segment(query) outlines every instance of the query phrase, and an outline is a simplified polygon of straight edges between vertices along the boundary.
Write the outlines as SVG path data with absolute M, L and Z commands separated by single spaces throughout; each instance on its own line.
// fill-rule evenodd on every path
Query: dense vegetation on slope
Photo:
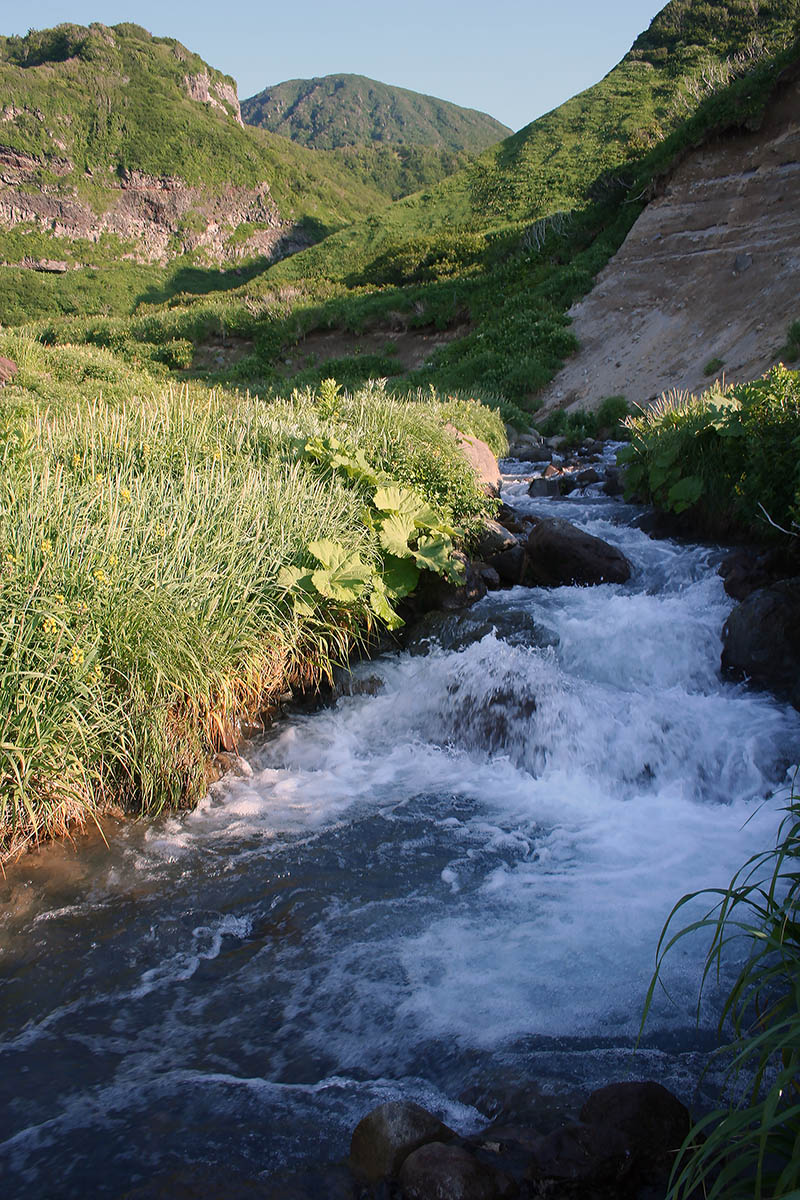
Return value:
M 214 334 L 249 338 L 250 351 L 225 373 L 230 380 L 277 385 L 292 377 L 282 360 L 303 361 L 303 339 L 313 330 L 455 329 L 460 335 L 405 378 L 412 384 L 432 382 L 449 389 L 475 389 L 505 397 L 507 417 L 535 406 L 535 395 L 576 345 L 565 312 L 589 288 L 595 275 L 620 245 L 656 180 L 688 148 L 714 133 L 757 121 L 785 69 L 800 60 L 797 0 L 711 5 L 695 0 L 672 0 L 619 66 L 601 82 L 482 155 L 472 165 L 433 188 L 402 200 L 211 299 L 197 297 L 205 288 L 192 286 L 137 314 L 135 326 L 47 325 L 48 338 L 115 338 L 132 355 L 159 353 L 163 342 L 181 338 L 195 345 Z M 350 385 L 374 375 L 403 376 L 403 367 L 388 353 L 360 355 L 345 364 L 305 363 L 297 382 L 309 382 L 344 372 Z
M 173 38 L 156 38 L 137 25 L 124 24 L 111 28 L 96 23 L 88 27 L 68 24 L 18 37 L 0 37 L 0 91 L 4 101 L 3 145 L 35 160 L 25 168 L 22 186 L 89 200 L 98 212 L 109 206 L 122 177 L 134 172 L 173 177 L 206 190 L 254 186 L 266 180 L 283 218 L 296 221 L 308 216 L 329 230 L 381 205 L 380 193 L 356 179 L 333 158 L 317 156 L 263 131 L 240 126 L 235 81 L 215 70 Z
M 242 102 L 242 116 L 249 124 L 259 126 L 313 148 L 326 149 L 382 143 L 428 146 L 471 153 L 485 149 L 510 133 L 508 127 L 486 114 L 406 89 L 385 84 L 360 75 L 340 74 L 318 78 L 290 80 L 270 87 Z
M 21 333 L 0 336 L 0 350 L 21 366 L 13 387 L 5 388 L 0 441 L 0 851 L 87 817 L 106 796 L 139 810 L 192 802 L 204 793 L 208 755 L 234 743 L 239 719 L 255 718 L 290 685 L 312 685 L 372 629 L 396 625 L 395 603 L 414 589 L 423 572 L 457 573 L 452 537 L 486 511 L 488 502 L 446 423 L 487 428 L 499 449 L 505 442 L 501 423 L 477 405 L 441 403 L 434 397 L 398 402 L 378 386 L 350 396 L 332 384 L 280 401 L 194 387 L 174 390 L 96 347 L 48 349 Z

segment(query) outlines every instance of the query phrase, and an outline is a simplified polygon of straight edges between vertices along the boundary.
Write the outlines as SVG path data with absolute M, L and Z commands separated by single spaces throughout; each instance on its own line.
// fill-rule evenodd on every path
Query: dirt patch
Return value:
M 196 347 L 192 363 L 192 370 L 217 371 L 223 370 L 242 360 L 253 352 L 253 344 L 252 340 L 235 336 L 220 337 L 207 338 L 207 340 Z
M 595 409 L 606 396 L 621 394 L 634 403 L 648 403 L 670 387 L 699 392 L 721 373 L 732 382 L 757 378 L 775 362 L 791 321 L 800 319 L 800 83 L 796 78 L 772 103 L 760 130 L 715 140 L 690 154 L 676 169 L 660 195 L 650 203 L 634 225 L 623 246 L 598 277 L 594 290 L 570 311 L 580 349 L 541 395 L 545 409 Z
M 277 369 L 288 376 L 310 367 L 317 367 L 335 359 L 377 355 L 391 357 L 397 364 L 397 375 L 423 367 L 436 349 L 468 335 L 469 327 L 466 323 L 444 331 L 431 327 L 407 329 L 393 327 L 377 328 L 361 333 L 351 333 L 336 329 L 314 331 L 284 352 L 284 356 L 276 365 Z

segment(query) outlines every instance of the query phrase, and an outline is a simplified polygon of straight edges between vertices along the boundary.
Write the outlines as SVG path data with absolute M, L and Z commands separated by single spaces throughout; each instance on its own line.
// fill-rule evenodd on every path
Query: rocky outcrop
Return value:
M 621 394 L 631 402 L 648 402 L 669 388 L 701 390 L 722 370 L 730 381 L 760 377 L 775 361 L 791 320 L 796 319 L 800 257 L 800 81 L 796 70 L 770 105 L 758 132 L 740 131 L 708 143 L 686 155 L 635 223 L 621 248 L 598 277 L 593 291 L 569 310 L 580 349 L 542 393 L 544 410 L 598 407 L 604 397 Z
M 6 357 L 0 356 L 0 387 L 11 381 L 18 372 L 18 366 L 14 361 Z
M 207 104 L 218 109 L 227 115 L 232 115 L 239 125 L 243 126 L 239 100 L 235 86 L 231 83 L 220 79 L 212 80 L 206 70 L 197 74 L 184 76 L 184 81 L 189 97 L 196 101 Z
M 31 223 L 59 237 L 97 242 L 103 233 L 111 233 L 134 243 L 127 256 L 138 261 L 165 262 L 177 252 L 203 251 L 211 261 L 235 260 L 256 255 L 277 259 L 309 245 L 309 238 L 292 223 L 283 220 L 265 182 L 254 188 L 229 186 L 214 192 L 189 186 L 177 178 L 123 170 L 115 180 L 117 195 L 110 207 L 100 215 L 76 197 L 58 195 L 42 190 L 0 186 L 0 225 L 7 228 Z M 256 227 L 234 245 L 228 245 L 228 238 L 240 225 L 253 223 Z
M 792 578 L 754 591 L 732 611 L 723 629 L 722 669 L 727 674 L 787 696 L 800 711 L 800 578 Z

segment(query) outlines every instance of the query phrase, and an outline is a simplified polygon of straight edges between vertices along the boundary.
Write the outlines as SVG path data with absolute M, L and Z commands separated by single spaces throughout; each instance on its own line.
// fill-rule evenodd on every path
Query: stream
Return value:
M 635 524 L 639 510 L 590 491 L 559 501 L 529 499 L 521 464 L 508 463 L 504 499 L 525 512 L 562 516 L 622 548 L 635 567 L 627 585 L 498 591 L 443 625 L 441 637 L 357 666 L 349 693 L 321 711 L 287 717 L 247 750 L 248 774 L 225 777 L 193 813 L 116 827 L 108 847 L 97 837 L 27 857 L 0 880 L 0 1176 L 4 1200 L 128 1195 L 228 1195 L 227 1191 L 174 1191 L 175 1179 L 269 1180 L 284 1169 L 343 1158 L 357 1120 L 388 1099 L 414 1099 L 466 1134 L 549 1096 L 579 1095 L 614 1079 L 655 1079 L 701 1109 L 714 1095 L 715 1076 L 700 1077 L 714 1037 L 721 992 L 697 995 L 706 941 L 685 941 L 671 956 L 639 1049 L 634 1049 L 660 931 L 675 901 L 692 889 L 723 885 L 750 854 L 772 845 L 800 744 L 800 713 L 719 677 L 720 631 L 731 604 L 716 573 L 721 549 L 649 539 Z

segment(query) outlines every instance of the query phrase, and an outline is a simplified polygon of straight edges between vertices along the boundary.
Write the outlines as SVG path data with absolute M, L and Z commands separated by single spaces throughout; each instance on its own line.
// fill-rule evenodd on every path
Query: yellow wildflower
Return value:
M 132 499 L 130 490 L 126 486 L 120 487 L 119 495 L 121 502 L 127 504 L 131 503 Z
M 65 605 L 65 595 L 61 593 L 57 593 L 55 597 L 55 602 L 59 605 Z
M 108 559 L 108 563 L 109 567 L 113 568 L 117 566 L 119 561 L 117 554 L 111 554 Z
M 103 568 L 95 568 L 92 572 L 93 577 L 98 586 L 105 586 L 109 585 L 110 581 L 109 577 Z
M 44 619 L 43 628 L 45 634 L 52 637 L 57 631 L 58 626 L 56 621 L 53 617 L 49 616 Z
M 102 682 L 103 674 L 102 670 L 99 664 L 95 663 L 88 675 L 88 681 L 90 685 L 95 686 L 99 685 Z
M 82 665 L 84 658 L 84 652 L 82 648 L 76 644 L 71 647 L 69 659 L 72 666 L 75 667 Z
M 40 544 L 40 548 L 42 555 L 46 558 L 52 556 L 53 548 L 51 539 L 47 538 L 42 538 Z

